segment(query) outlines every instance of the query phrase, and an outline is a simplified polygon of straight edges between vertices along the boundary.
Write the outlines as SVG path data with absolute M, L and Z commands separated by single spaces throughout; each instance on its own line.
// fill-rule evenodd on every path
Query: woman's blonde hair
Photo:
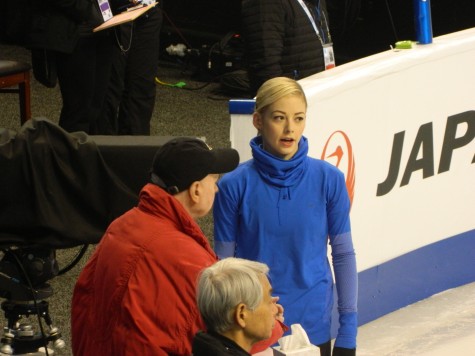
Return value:
M 290 95 L 294 95 L 302 97 L 305 103 L 305 106 L 307 106 L 307 102 L 305 94 L 300 84 L 296 81 L 292 79 L 285 77 L 275 77 L 264 82 L 259 89 L 257 93 L 256 98 L 255 111 L 262 114 L 267 107 L 283 97 Z

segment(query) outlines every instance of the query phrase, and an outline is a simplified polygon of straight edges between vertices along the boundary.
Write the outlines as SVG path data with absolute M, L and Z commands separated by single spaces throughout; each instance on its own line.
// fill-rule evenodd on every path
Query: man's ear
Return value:
M 234 311 L 234 317 L 236 322 L 241 328 L 245 328 L 246 326 L 247 318 L 247 314 L 249 311 L 245 305 L 246 304 L 241 303 L 236 306 L 236 307 Z
M 191 201 L 194 203 L 198 203 L 201 196 L 201 189 L 200 191 L 201 185 L 199 181 L 196 181 L 192 183 L 188 189 L 188 193 Z
M 262 128 L 262 117 L 260 113 L 256 112 L 253 115 L 253 124 L 256 129 L 260 132 Z

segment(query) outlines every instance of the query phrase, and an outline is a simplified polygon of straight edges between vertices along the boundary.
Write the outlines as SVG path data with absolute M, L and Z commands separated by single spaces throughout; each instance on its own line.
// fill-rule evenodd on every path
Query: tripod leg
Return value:
M 49 333 L 48 338 L 52 343 L 53 341 L 53 346 L 54 348 L 58 348 L 60 349 L 65 347 L 65 343 L 63 339 L 61 338 L 62 336 L 58 328 L 53 326 L 51 316 L 50 318 L 48 305 L 47 304 L 41 316 L 43 317 L 49 329 Z
M 0 353 L 2 353 L 7 355 L 11 355 L 13 354 L 13 350 L 12 346 L 14 338 L 14 334 L 13 334 L 11 329 L 7 327 L 5 327 L 3 336 L 1 340 L 0 347 Z

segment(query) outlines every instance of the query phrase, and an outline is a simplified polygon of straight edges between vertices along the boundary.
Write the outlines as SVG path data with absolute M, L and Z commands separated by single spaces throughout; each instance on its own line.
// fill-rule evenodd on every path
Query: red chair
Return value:
M 30 73 L 31 65 L 27 63 L 15 61 L 0 60 L 0 93 L 18 93 L 19 95 L 20 112 L 22 125 L 31 118 L 30 88 Z M 19 88 L 10 88 L 17 85 Z

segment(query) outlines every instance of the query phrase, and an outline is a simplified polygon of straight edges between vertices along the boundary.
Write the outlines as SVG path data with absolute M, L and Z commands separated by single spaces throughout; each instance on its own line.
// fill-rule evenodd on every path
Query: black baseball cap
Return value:
M 159 148 L 154 158 L 151 173 L 151 181 L 171 194 L 176 194 L 188 188 L 193 182 L 201 180 L 210 174 L 220 174 L 229 172 L 235 169 L 239 163 L 239 153 L 233 148 L 212 149 L 202 140 L 196 138 L 184 137 L 178 137 L 169 141 Z

